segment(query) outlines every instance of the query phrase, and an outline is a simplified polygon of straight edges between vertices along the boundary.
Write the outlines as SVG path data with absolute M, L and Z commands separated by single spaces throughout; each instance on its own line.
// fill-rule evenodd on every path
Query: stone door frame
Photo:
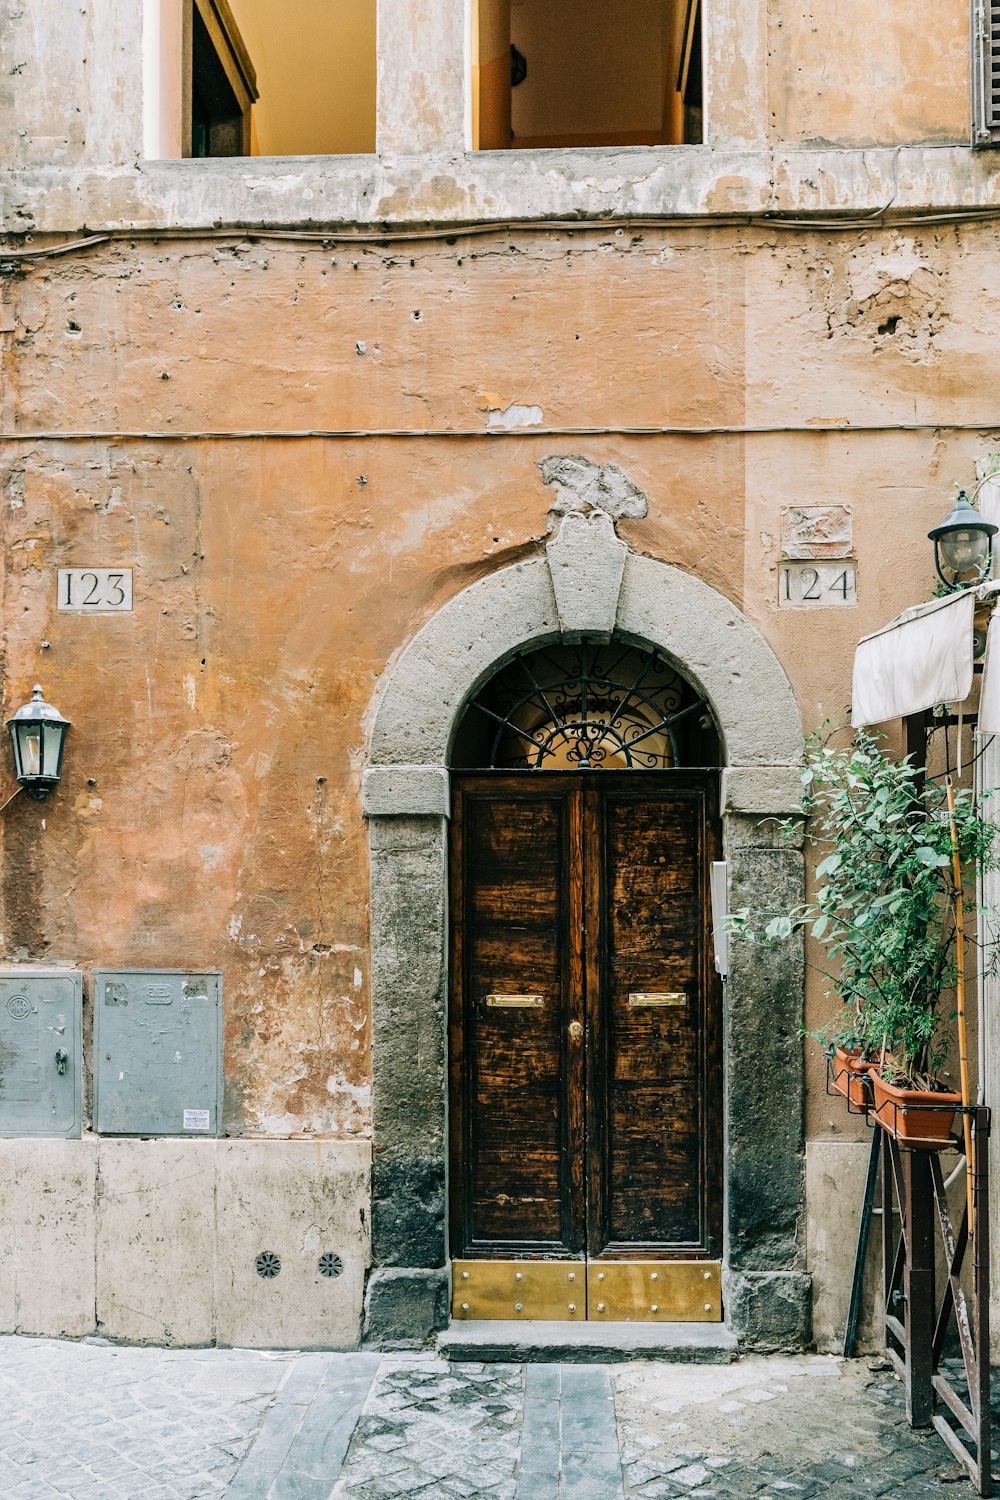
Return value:
M 372 1260 L 365 1300 L 365 1339 L 384 1348 L 422 1343 L 447 1323 L 450 1300 L 447 1173 L 448 873 L 449 753 L 467 700 L 516 652 L 582 634 L 608 639 L 612 633 L 664 653 L 709 701 L 723 741 L 722 821 L 732 909 L 801 901 L 805 888 L 802 851 L 761 819 L 800 811 L 801 718 L 788 678 L 765 637 L 726 596 L 674 566 L 629 551 L 604 511 L 568 514 L 542 555 L 498 570 L 461 591 L 428 620 L 381 680 L 361 792 L 371 851 L 372 1114 L 373 1118 Z M 733 944 L 723 1006 L 724 1208 L 723 1272 L 726 1321 L 746 1348 L 795 1348 L 809 1343 L 812 1283 L 805 1269 L 802 1015 L 804 975 L 801 948 L 792 942 L 770 951 Z

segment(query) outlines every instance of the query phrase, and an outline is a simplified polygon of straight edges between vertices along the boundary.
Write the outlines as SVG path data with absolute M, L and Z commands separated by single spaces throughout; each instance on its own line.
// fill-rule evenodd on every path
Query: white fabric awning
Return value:
M 973 620 L 977 602 L 995 599 L 1000 583 L 993 582 L 906 610 L 885 627 L 860 641 L 855 655 L 852 694 L 852 724 L 857 727 L 880 723 L 947 703 L 960 705 L 969 697 L 973 683 Z M 988 649 L 982 684 L 979 729 L 988 733 L 1000 732 L 1000 635 L 993 617 L 988 634 L 993 650 Z
M 988 627 L 986 651 L 980 696 L 978 727 L 981 734 L 990 735 L 1000 733 L 1000 611 L 994 610 Z

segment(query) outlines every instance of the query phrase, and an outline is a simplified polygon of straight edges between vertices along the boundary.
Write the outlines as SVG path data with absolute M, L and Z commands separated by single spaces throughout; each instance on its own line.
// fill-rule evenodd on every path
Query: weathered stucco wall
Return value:
M 8 7 L 0 33 L 0 168 L 56 163 L 71 166 L 87 161 L 115 164 L 134 162 L 142 147 L 142 0 L 115 0 L 111 3 L 78 3 L 50 6 L 43 0 L 25 0 L 24 4 Z
M 620 523 L 630 546 L 693 572 L 737 602 L 771 642 L 794 684 L 807 728 L 843 714 L 856 638 L 929 590 L 927 530 L 991 439 L 988 371 L 1000 318 L 1000 295 L 987 281 L 997 233 L 984 227 L 856 236 L 725 231 L 532 233 L 344 253 L 291 244 L 118 245 L 36 265 L 10 287 L 12 330 L 4 334 L 3 427 L 81 433 L 137 430 L 148 437 L 7 440 L 4 445 L 6 708 L 22 702 L 36 677 L 73 722 L 64 787 L 42 808 L 21 798 L 4 815 L 4 936 L 6 956 L 108 965 L 217 965 L 225 971 L 227 1123 L 235 1132 L 359 1136 L 368 1132 L 367 851 L 358 798 L 368 715 L 382 669 L 439 605 L 478 575 L 539 548 L 552 498 L 533 465 L 554 451 L 619 463 L 650 498 L 649 517 Z M 782 506 L 837 503 L 851 507 L 860 580 L 858 608 L 815 612 L 777 608 Z M 55 612 L 55 568 L 102 563 L 136 567 L 135 612 L 86 618 Z M 575 433 L 580 428 L 744 425 L 774 426 L 773 433 L 694 436 Z M 355 437 L 169 437 L 172 432 L 355 429 Z M 835 1137 L 851 1127 L 827 1105 L 815 1073 L 811 1132 Z M 823 423 L 843 421 L 928 424 L 922 431 L 827 432 Z M 946 424 L 982 420 L 983 432 L 952 432 Z M 810 1023 L 826 1012 L 817 993 Z
M 838 0 L 837 5 L 815 0 L 769 0 L 767 69 L 770 139 L 780 141 L 849 146 L 926 141 L 966 142 L 970 133 L 970 9 L 965 0 L 921 0 L 873 5 L 870 0 Z

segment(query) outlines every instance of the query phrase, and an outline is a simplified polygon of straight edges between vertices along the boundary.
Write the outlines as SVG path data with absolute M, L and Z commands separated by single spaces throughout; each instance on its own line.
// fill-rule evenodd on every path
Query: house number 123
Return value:
M 132 610 L 132 568 L 104 568 L 66 568 L 58 570 L 58 585 L 57 606 L 59 611 L 88 612 L 116 612 Z
M 812 562 L 793 562 L 781 564 L 779 606 L 787 608 L 822 608 L 852 606 L 856 604 L 856 563 L 852 560 L 819 560 Z

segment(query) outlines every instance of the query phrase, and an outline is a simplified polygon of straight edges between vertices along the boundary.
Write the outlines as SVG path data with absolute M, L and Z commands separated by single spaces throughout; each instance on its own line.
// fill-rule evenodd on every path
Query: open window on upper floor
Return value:
M 692 144 L 702 143 L 701 0 L 578 0 L 472 0 L 472 143 L 474 149 L 535 148 Z
M 376 109 L 376 0 L 144 0 L 145 150 L 146 157 L 300 156 L 372 153 L 375 149 Z

